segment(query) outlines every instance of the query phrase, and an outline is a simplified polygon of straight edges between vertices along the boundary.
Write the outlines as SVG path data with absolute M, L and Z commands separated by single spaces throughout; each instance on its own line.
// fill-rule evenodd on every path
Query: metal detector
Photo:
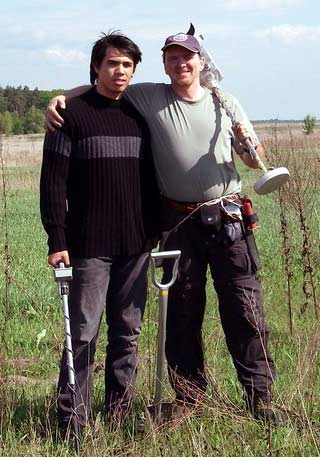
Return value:
M 194 26 L 191 23 L 187 34 L 195 36 L 201 45 L 201 53 L 205 60 L 205 66 L 200 76 L 202 85 L 209 89 L 217 98 L 219 102 L 224 109 L 231 120 L 233 126 L 239 122 L 235 114 L 231 109 L 219 86 L 219 82 L 223 79 L 222 73 L 215 64 L 211 56 L 203 45 L 204 36 L 200 35 L 196 35 Z M 264 173 L 255 183 L 253 187 L 255 192 L 260 195 L 267 194 L 276 190 L 287 182 L 290 176 L 287 168 L 283 167 L 267 169 L 258 154 L 250 139 L 246 139 L 245 144 L 252 159 L 255 160 L 258 166 Z
M 181 253 L 180 249 L 173 251 L 167 251 L 152 253 L 150 255 L 151 259 L 152 279 L 153 284 L 159 289 L 159 312 L 158 337 L 156 371 L 155 392 L 154 405 L 148 407 L 148 412 L 155 424 L 159 425 L 163 423 L 165 419 L 163 416 L 163 408 L 164 404 L 163 399 L 163 384 L 165 364 L 165 346 L 166 330 L 167 308 L 169 288 L 173 285 L 177 277 L 179 260 Z M 163 284 L 157 280 L 156 273 L 157 261 L 161 261 L 165 259 L 170 259 L 174 260 L 171 280 L 165 284 Z
M 71 396 L 72 414 L 72 423 L 73 443 L 78 456 L 80 454 L 80 444 L 79 425 L 77 421 L 76 404 L 75 377 L 72 346 L 70 322 L 68 301 L 69 289 L 69 283 L 72 279 L 72 267 L 66 267 L 64 262 L 60 261 L 54 270 L 54 274 L 55 280 L 58 284 L 58 290 L 62 303 L 65 328 L 65 346 L 67 359 L 68 377 L 68 385 Z

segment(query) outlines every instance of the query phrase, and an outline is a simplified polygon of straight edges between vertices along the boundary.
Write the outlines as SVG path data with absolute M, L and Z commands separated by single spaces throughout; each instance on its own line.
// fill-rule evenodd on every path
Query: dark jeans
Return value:
M 268 332 L 264 319 L 260 283 L 256 275 L 257 269 L 254 259 L 248 250 L 248 241 L 255 245 L 253 237 L 246 239 L 240 224 L 223 225 L 217 233 L 210 227 L 203 225 L 198 216 L 184 222 L 177 231 L 171 234 L 166 243 L 165 250 L 178 249 L 182 251 L 179 267 L 178 279 L 169 291 L 167 326 L 166 351 L 170 378 L 178 399 L 192 403 L 203 396 L 207 383 L 204 366 L 204 358 L 202 338 L 202 329 L 206 300 L 206 283 L 207 269 L 209 265 L 219 303 L 219 311 L 227 345 L 237 372 L 238 378 L 251 402 L 258 398 L 268 399 L 270 395 L 270 388 L 275 376 L 274 364 L 267 350 Z M 175 210 L 169 209 L 164 212 L 166 228 L 173 227 L 181 215 L 173 214 Z M 172 265 L 170 261 L 164 261 L 164 281 L 171 275 Z M 236 228 L 234 241 L 229 237 L 234 227 Z
M 140 333 L 142 319 L 145 307 L 147 287 L 148 252 L 144 254 L 130 257 L 79 259 L 72 259 L 73 273 L 73 279 L 70 286 L 69 304 L 76 384 L 76 412 L 78 416 L 79 423 L 85 425 L 91 416 L 93 385 L 93 368 L 96 345 L 99 329 L 104 307 L 106 307 L 106 319 L 108 326 L 108 343 L 106 351 L 105 378 L 105 404 L 107 413 L 112 414 L 127 412 L 133 399 L 137 370 L 137 339 Z M 61 427 L 70 420 L 72 414 L 70 393 L 68 387 L 68 374 L 66 360 L 66 351 L 62 355 L 58 388 L 58 420 Z

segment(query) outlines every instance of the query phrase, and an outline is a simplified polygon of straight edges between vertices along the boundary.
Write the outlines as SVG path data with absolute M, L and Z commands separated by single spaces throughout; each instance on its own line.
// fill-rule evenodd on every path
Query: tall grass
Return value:
M 264 266 L 261 275 L 266 313 L 271 331 L 270 348 L 276 363 L 278 374 L 273 393 L 275 403 L 290 410 L 290 419 L 285 427 L 273 428 L 254 421 L 244 409 L 241 389 L 227 350 L 218 315 L 216 297 L 209 275 L 207 293 L 208 302 L 204 326 L 204 336 L 209 387 L 200 411 L 186 412 L 184 416 L 163 427 L 156 428 L 151 424 L 146 433 L 137 434 L 135 418 L 153 399 L 157 324 L 157 292 L 150 283 L 148 305 L 139 346 L 140 363 L 136 398 L 129 421 L 124 428 L 112 431 L 105 424 L 103 418 L 103 369 L 106 340 L 106 325 L 102 325 L 96 360 L 94 422 L 84 439 L 82 456 L 100 456 L 236 456 L 308 456 L 313 457 L 319 455 L 320 428 L 319 369 L 320 340 L 318 323 L 319 291 L 319 238 L 320 216 L 318 209 L 319 163 L 320 157 L 319 144 L 282 130 L 280 135 L 275 131 L 265 139 L 269 164 L 287 166 L 291 174 L 291 179 L 287 186 L 277 194 L 262 197 L 254 196 L 251 187 L 260 172 L 241 168 L 246 194 L 250 192 L 259 215 L 259 226 L 256 236 Z M 70 456 L 75 454 L 58 436 L 55 415 L 55 387 L 60 355 L 63 344 L 63 325 L 60 304 L 51 270 L 46 264 L 46 239 L 40 223 L 38 204 L 39 163 L 12 168 L 5 165 L 6 152 L 1 147 L 1 210 L 0 327 L 1 331 L 0 366 L 0 456 Z M 167 381 L 164 395 L 169 401 L 174 396 Z

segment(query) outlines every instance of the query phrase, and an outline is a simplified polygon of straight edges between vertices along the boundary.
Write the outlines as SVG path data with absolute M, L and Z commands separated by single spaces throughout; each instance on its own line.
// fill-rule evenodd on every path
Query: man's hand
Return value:
M 64 95 L 60 95 L 53 98 L 49 101 L 47 109 L 45 113 L 45 130 L 48 132 L 53 132 L 57 128 L 61 128 L 64 122 L 63 118 L 58 114 L 57 108 L 66 109 L 66 98 Z
M 67 267 L 68 266 L 70 265 L 70 261 L 68 251 L 60 251 L 50 254 L 48 257 L 48 264 L 55 268 L 59 262 L 59 261 L 63 261 Z
M 49 101 L 47 109 L 45 115 L 45 130 L 48 132 L 52 132 L 56 130 L 56 128 L 61 128 L 64 122 L 63 118 L 59 114 L 57 111 L 57 108 L 66 109 L 66 104 L 70 99 L 81 95 L 90 90 L 92 86 L 88 85 L 82 85 L 84 86 L 79 86 L 71 89 L 67 91 L 65 95 L 61 95 L 54 97 Z

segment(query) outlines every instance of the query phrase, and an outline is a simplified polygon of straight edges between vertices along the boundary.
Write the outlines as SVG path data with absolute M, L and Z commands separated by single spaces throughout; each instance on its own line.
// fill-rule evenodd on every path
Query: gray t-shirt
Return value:
M 176 95 L 169 84 L 142 83 L 129 86 L 126 91 L 126 97 L 144 117 L 150 128 L 152 148 L 159 187 L 164 196 L 174 200 L 186 202 L 201 202 L 241 191 L 241 181 L 234 164 L 232 149 L 239 147 L 233 133 L 231 121 L 224 110 L 220 106 L 216 98 L 206 89 L 204 95 L 197 101 L 187 101 Z M 226 98 L 238 120 L 249 123 L 248 119 L 237 100 L 229 94 Z

